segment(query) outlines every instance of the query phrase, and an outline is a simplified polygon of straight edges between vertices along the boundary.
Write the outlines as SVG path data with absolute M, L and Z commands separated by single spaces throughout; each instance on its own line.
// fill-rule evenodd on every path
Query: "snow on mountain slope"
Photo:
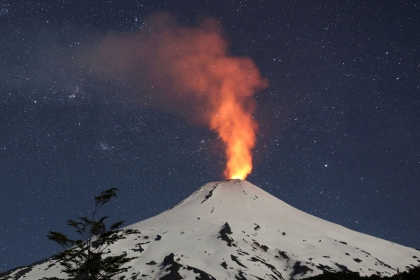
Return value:
M 141 234 L 129 236 L 110 247 L 111 254 L 125 252 L 131 257 L 136 256 L 121 279 L 286 279 L 300 279 L 330 271 L 348 271 L 358 272 L 362 275 L 379 274 L 385 276 L 394 275 L 397 269 L 404 271 L 407 267 L 420 265 L 420 255 L 419 251 L 354 231 L 310 215 L 290 206 L 250 183 L 242 180 L 226 180 L 228 181 L 208 183 L 173 208 L 147 220 L 125 227 L 139 230 Z M 60 272 L 60 266 L 50 259 L 39 264 L 17 269 L 7 274 L 14 279 L 37 279 L 54 276 L 65 278 Z

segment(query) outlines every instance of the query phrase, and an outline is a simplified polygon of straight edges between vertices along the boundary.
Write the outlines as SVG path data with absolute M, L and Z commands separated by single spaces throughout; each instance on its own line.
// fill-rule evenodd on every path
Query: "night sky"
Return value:
M 72 235 L 65 221 L 90 214 L 94 196 L 111 187 L 120 188 L 119 197 L 107 206 L 103 214 L 109 215 L 111 221 L 123 220 L 128 225 L 153 216 L 171 207 L 205 183 L 222 179 L 225 165 L 224 146 L 215 132 L 171 109 L 171 101 L 162 99 L 150 106 L 144 102 L 153 91 L 140 84 L 142 77 L 119 79 L 98 74 L 101 70 L 119 72 L 104 60 L 97 69 L 88 62 L 98 54 L 98 44 L 111 34 L 133 39 L 147 28 L 146 19 L 157 12 L 167 12 L 178 18 L 178 26 L 192 28 L 208 17 L 219 21 L 230 44 L 228 54 L 252 59 L 270 86 L 255 93 L 256 107 L 254 118 L 259 124 L 254 155 L 254 170 L 247 180 L 296 208 L 351 229 L 420 249 L 420 4 L 416 1 L 79 1 L 37 1 L 7 0 L 0 3 L 0 272 L 34 262 L 60 251 L 60 247 L 45 237 L 50 229 Z M 185 105 L 195 109 L 194 101 Z

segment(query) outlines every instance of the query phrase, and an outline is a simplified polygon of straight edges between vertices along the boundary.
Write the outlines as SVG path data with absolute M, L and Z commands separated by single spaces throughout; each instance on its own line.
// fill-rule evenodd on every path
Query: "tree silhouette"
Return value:
M 124 235 L 141 233 L 137 230 L 128 229 L 124 230 L 118 229 L 122 224 L 123 220 L 113 224 L 108 228 L 106 227 L 105 220 L 109 217 L 105 216 L 97 220 L 96 216 L 100 209 L 113 198 L 116 197 L 117 188 L 112 188 L 102 192 L 99 196 L 95 196 L 95 205 L 91 217 L 80 217 L 76 220 L 68 220 L 67 224 L 75 229 L 81 238 L 74 240 L 59 232 L 50 231 L 47 238 L 61 245 L 64 249 L 64 251 L 54 256 L 63 267 L 62 272 L 66 273 L 71 279 L 96 280 L 105 280 L 117 275 L 126 270 L 122 266 L 136 257 L 127 257 L 126 254 L 115 255 L 104 251 L 111 245 L 126 236 Z M 56 277 L 48 278 L 43 277 L 42 280 L 59 280 Z

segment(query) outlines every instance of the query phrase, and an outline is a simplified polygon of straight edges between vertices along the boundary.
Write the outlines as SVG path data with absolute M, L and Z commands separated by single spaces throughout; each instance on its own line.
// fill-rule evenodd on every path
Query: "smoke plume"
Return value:
M 217 133 L 226 146 L 227 165 L 224 174 L 226 178 L 244 178 L 252 171 L 252 150 L 255 144 L 258 125 L 252 116 L 255 106 L 254 95 L 256 91 L 267 87 L 267 81 L 261 77 L 257 67 L 250 58 L 232 56 L 227 53 L 229 45 L 217 20 L 204 18 L 199 25 L 191 27 L 181 26 L 174 17 L 166 13 L 160 13 L 149 18 L 137 34 L 123 35 L 111 34 L 99 43 L 93 57 L 93 71 L 124 84 L 136 87 L 139 93 L 138 102 L 148 105 L 178 112 L 193 122 L 206 125 Z

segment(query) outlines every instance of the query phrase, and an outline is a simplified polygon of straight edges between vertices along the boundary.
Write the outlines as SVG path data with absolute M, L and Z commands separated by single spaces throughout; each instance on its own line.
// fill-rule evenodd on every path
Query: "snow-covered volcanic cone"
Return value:
M 135 256 L 140 257 L 131 261 L 126 272 L 120 275 L 117 279 L 300 279 L 330 271 L 348 271 L 358 272 L 362 275 L 380 274 L 385 276 L 395 274 L 397 269 L 404 271 L 407 267 L 420 265 L 420 252 L 414 249 L 350 230 L 336 224 L 315 217 L 290 206 L 247 181 L 241 180 L 229 180 L 225 181 L 208 183 L 173 208 L 154 217 L 126 227 L 139 230 L 141 234 L 131 235 L 110 247 L 111 253 L 126 252 L 129 257 Z M 60 273 L 60 265 L 51 259 L 42 263 L 18 269 L 7 273 L 13 279 L 36 279 L 55 276 L 65 278 L 65 274 Z

